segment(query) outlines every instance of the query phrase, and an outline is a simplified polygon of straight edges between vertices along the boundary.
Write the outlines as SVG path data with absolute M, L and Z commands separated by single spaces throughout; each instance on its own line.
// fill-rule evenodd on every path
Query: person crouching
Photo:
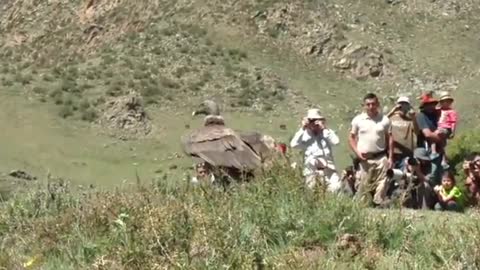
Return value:
M 464 195 L 461 191 L 456 185 L 456 182 L 453 173 L 450 171 L 445 171 L 442 177 L 442 184 L 434 187 L 434 189 L 438 197 L 438 202 L 435 206 L 435 210 L 439 210 L 456 211 L 458 212 L 463 211 L 464 203 Z

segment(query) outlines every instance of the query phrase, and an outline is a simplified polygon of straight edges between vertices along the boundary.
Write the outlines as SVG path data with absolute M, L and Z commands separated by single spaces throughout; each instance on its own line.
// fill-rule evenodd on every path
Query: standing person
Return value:
M 291 147 L 301 149 L 304 151 L 304 166 L 303 174 L 304 174 L 307 187 L 313 189 L 317 182 L 317 178 L 322 175 L 326 180 L 328 190 L 334 192 L 338 191 L 341 185 L 339 176 L 336 170 L 332 150 L 332 146 L 339 144 L 339 139 L 334 131 L 326 127 L 326 119 L 323 117 L 318 109 L 309 109 L 307 115 L 302 121 L 301 127 L 295 134 L 290 143 Z
M 351 130 L 349 138 L 349 144 L 351 148 L 360 160 L 360 165 L 361 177 L 358 190 L 359 195 L 365 199 L 366 195 L 369 203 L 373 201 L 374 205 L 382 205 L 386 200 L 386 196 L 388 185 L 387 170 L 393 166 L 393 139 L 390 135 L 391 121 L 379 111 L 380 104 L 377 96 L 373 93 L 368 93 L 363 100 L 364 112 L 353 118 L 351 125 Z M 369 198 L 373 195 L 373 199 Z
M 417 146 L 426 149 L 431 156 L 432 160 L 432 176 L 430 184 L 432 187 L 440 184 L 443 169 L 441 163 L 443 156 L 442 138 L 437 131 L 438 127 L 439 114 L 436 108 L 438 101 L 429 93 L 422 95 L 420 107 L 420 112 L 416 114 L 416 123 L 418 128 L 417 132 Z M 431 148 L 432 144 L 436 144 L 436 154 L 432 154 Z
M 414 114 L 408 97 L 403 96 L 398 98 L 396 105 L 387 115 L 391 122 L 391 132 L 393 139 L 393 154 L 394 168 L 403 169 L 405 165 L 405 161 L 407 157 L 412 157 L 414 149 L 416 148 L 416 123 L 414 120 Z

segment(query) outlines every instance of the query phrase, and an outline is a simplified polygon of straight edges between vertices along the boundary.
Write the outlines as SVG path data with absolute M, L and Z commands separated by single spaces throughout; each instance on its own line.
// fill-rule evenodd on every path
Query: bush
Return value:
M 465 158 L 470 154 L 474 152 L 480 152 L 480 132 L 476 129 L 472 129 L 474 130 L 469 130 L 458 135 L 452 140 L 448 141 L 446 150 L 448 157 L 450 165 L 455 168 L 455 169 L 462 179 L 464 177 L 462 168 L 462 164 Z
M 65 118 L 69 118 L 67 117 L 73 116 L 73 111 L 72 105 L 63 105 L 60 109 L 58 113 L 60 117 Z
M 92 108 L 88 108 L 84 110 L 82 110 L 81 115 L 81 119 L 84 121 L 92 122 L 96 120 L 98 115 L 97 116 L 97 112 Z

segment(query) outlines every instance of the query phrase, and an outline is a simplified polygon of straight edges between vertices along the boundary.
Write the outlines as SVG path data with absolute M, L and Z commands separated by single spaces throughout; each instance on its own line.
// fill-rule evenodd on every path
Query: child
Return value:
M 445 171 L 442 177 L 442 185 L 435 186 L 434 190 L 438 197 L 439 202 L 435 206 L 435 210 L 459 211 L 463 211 L 465 199 L 464 195 L 461 191 L 456 185 L 456 182 L 453 173 L 450 171 Z
M 455 132 L 458 120 L 458 115 L 456 111 L 452 107 L 454 99 L 448 92 L 445 91 L 440 94 L 439 103 L 439 107 L 437 107 L 440 112 L 440 117 L 438 123 L 438 127 L 437 132 L 444 141 L 442 144 L 443 147 L 445 147 L 448 139 L 450 139 L 454 137 Z M 432 153 L 437 153 L 437 145 L 433 143 L 432 148 Z M 446 165 L 447 161 L 445 155 L 444 156 L 442 161 L 442 165 Z

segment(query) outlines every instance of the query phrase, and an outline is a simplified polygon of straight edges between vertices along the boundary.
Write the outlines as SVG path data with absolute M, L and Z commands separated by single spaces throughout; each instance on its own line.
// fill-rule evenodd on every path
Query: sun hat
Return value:
M 453 98 L 449 92 L 447 91 L 442 91 L 440 94 L 440 96 L 439 101 L 448 100 L 453 100 Z
M 424 148 L 416 148 L 414 151 L 414 157 L 418 159 L 427 161 L 431 161 L 430 157 L 426 149 Z
M 396 102 L 397 104 L 400 103 L 406 103 L 410 104 L 410 102 L 409 98 L 405 96 L 402 96 L 398 98 Z
M 307 119 L 325 119 L 324 115 L 323 117 L 319 109 L 309 109 L 307 113 Z

